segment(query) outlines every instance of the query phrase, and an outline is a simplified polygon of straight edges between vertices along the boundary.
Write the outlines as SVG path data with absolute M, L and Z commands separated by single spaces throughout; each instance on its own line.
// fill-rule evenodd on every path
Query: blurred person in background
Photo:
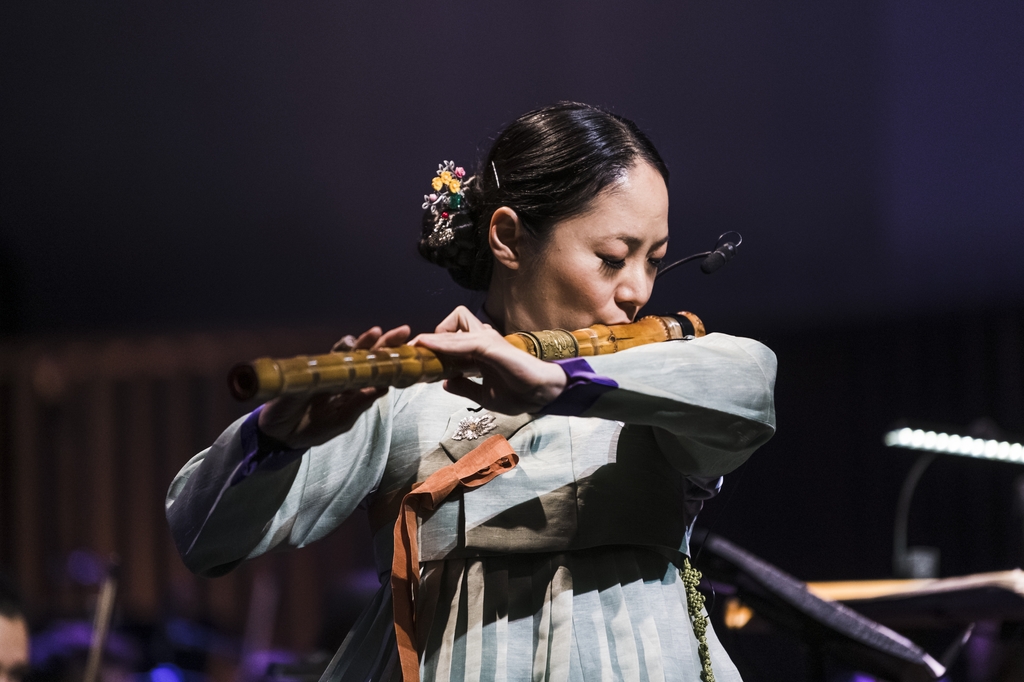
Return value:
M 0 574 L 0 682 L 22 682 L 29 670 L 30 656 L 30 643 L 28 627 L 20 594 L 10 581 Z

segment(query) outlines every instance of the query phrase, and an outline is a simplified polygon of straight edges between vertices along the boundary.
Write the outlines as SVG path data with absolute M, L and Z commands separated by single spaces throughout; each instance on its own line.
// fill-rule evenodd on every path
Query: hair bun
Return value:
M 421 237 L 418 243 L 418 251 L 425 259 L 446 269 L 457 284 L 470 289 L 485 290 L 489 284 L 489 270 L 485 273 L 481 271 L 481 260 L 486 266 L 490 263 L 489 253 L 481 254 L 482 243 L 477 226 L 479 195 L 475 175 L 464 179 L 465 173 L 461 167 L 455 167 L 453 162 L 446 161 L 439 165 L 438 175 L 432 181 L 433 193 L 424 197 Z

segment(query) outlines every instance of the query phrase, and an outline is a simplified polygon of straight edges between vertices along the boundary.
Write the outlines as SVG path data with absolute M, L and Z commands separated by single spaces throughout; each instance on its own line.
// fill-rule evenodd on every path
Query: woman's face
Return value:
M 644 162 L 632 167 L 618 183 L 606 189 L 594 200 L 586 213 L 558 222 L 542 243 L 523 244 L 521 262 L 505 308 L 506 327 L 530 330 L 561 328 L 573 330 L 597 324 L 619 324 L 631 322 L 651 295 L 658 265 L 666 253 L 668 238 L 668 192 L 663 178 L 653 166 Z

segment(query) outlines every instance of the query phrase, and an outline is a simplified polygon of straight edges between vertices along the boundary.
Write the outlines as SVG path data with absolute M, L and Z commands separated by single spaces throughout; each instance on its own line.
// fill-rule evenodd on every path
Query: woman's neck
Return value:
M 486 300 L 483 306 L 483 313 L 488 318 L 486 322 L 503 334 L 513 333 L 520 330 L 509 329 L 506 320 L 506 312 L 503 303 L 503 297 L 490 291 Z
M 514 302 L 516 298 L 510 290 L 513 278 L 506 271 L 504 279 L 499 277 L 496 271 L 491 282 L 483 309 L 486 314 L 490 319 L 489 323 L 503 334 L 510 334 L 520 331 L 529 331 L 522 326 L 521 315 L 516 314 Z

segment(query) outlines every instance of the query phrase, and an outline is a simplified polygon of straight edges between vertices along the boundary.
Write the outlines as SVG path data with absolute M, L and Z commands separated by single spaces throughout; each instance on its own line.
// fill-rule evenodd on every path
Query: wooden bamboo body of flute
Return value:
M 229 374 L 229 386 L 235 398 L 241 400 L 257 399 L 263 401 L 282 395 L 321 391 L 336 392 L 374 386 L 405 387 L 416 383 L 437 381 L 455 376 L 474 376 L 477 368 L 450 358 L 443 358 L 422 347 L 404 345 L 392 348 L 335 352 L 321 355 L 286 358 L 262 358 L 235 366 Z M 705 334 L 704 326 L 698 317 L 686 311 L 672 316 L 649 316 L 632 323 L 620 325 L 599 325 L 575 331 L 555 330 L 514 333 L 503 338 L 510 344 L 543 360 L 551 360 L 607 354 L 646 344 Z

